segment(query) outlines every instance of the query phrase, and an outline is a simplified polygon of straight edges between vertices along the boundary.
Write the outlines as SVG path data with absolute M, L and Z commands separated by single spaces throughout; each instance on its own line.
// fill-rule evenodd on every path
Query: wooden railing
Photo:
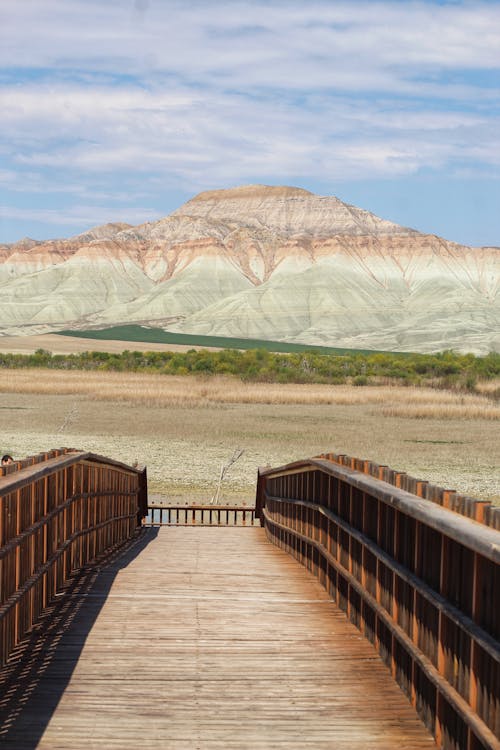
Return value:
M 353 623 L 371 641 L 441 748 L 457 750 L 500 749 L 500 532 L 494 530 L 365 473 L 320 458 L 259 471 L 255 512 L 265 526 L 268 537 L 312 570 Z
M 346 454 L 329 453 L 317 456 L 369 475 L 437 504 L 491 527 L 500 530 L 500 507 L 488 501 L 469 496 L 452 489 L 442 487 L 393 469 L 385 465 L 381 465 L 369 460 L 353 457 Z
M 185 526 L 190 525 L 213 526 L 247 526 L 260 525 L 255 516 L 255 507 L 227 505 L 161 505 L 149 504 L 148 509 L 148 515 L 143 519 L 143 524 L 149 526 Z
M 61 591 L 74 572 L 131 537 L 147 512 L 147 482 L 145 469 L 137 469 L 88 452 L 60 449 L 12 464 L 0 479 L 0 664 L 4 664 L 11 651 L 37 620 L 56 594 Z

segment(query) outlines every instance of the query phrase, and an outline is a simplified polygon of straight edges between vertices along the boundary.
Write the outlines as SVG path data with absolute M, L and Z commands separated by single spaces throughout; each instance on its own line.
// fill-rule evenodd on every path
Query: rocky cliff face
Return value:
M 123 224 L 109 224 L 69 239 L 40 242 L 26 240 L 0 247 L 0 334 L 32 333 L 134 322 L 195 334 L 249 337 L 363 348 L 426 351 L 449 348 L 480 353 L 500 349 L 500 248 L 469 248 L 402 227 L 332 197 L 320 197 L 299 188 L 248 186 L 202 193 L 162 220 L 134 227 Z

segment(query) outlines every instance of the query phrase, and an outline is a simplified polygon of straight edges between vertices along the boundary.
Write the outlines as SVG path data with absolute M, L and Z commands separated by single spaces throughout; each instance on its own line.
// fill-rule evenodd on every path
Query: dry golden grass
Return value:
M 479 382 L 476 386 L 476 390 L 480 393 L 489 395 L 496 394 L 500 394 L 500 378 L 496 378 L 491 380 Z
M 484 404 L 480 407 L 472 404 L 444 404 L 442 405 L 430 403 L 417 404 L 397 405 L 385 407 L 381 410 L 384 416 L 399 417 L 411 419 L 424 419 L 428 418 L 433 419 L 447 420 L 456 419 L 474 419 L 478 418 L 490 420 L 496 420 L 500 419 L 500 407 L 490 406 Z
M 480 418 L 490 420 L 500 419 L 500 408 L 484 396 L 418 387 L 386 386 L 318 385 L 245 383 L 232 378 L 216 377 L 172 376 L 135 373 L 65 371 L 35 368 L 37 369 L 0 370 L 0 390 L 7 393 L 86 396 L 96 400 L 126 402 L 156 407 L 173 406 L 200 406 L 209 404 L 342 405 L 368 405 L 384 406 L 383 415 L 412 418 L 467 419 Z

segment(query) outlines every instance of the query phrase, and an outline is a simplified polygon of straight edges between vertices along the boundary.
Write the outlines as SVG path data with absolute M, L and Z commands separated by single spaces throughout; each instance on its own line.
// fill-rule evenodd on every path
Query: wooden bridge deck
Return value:
M 346 619 L 316 580 L 296 562 L 267 541 L 261 528 L 185 528 L 149 529 L 106 567 L 86 572 L 73 583 L 71 596 L 62 597 L 47 617 L 50 627 L 28 637 L 2 674 L 0 746 L 7 748 L 82 749 L 164 748 L 198 750 L 221 748 L 310 748 L 412 750 L 436 746 L 371 646 Z

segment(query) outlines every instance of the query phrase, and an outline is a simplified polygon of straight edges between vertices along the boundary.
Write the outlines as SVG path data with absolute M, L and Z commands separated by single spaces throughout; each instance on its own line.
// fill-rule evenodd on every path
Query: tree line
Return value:
M 58 369 L 130 372 L 152 372 L 171 375 L 227 375 L 254 382 L 352 384 L 362 386 L 392 380 L 410 384 L 427 384 L 473 390 L 478 380 L 488 380 L 500 376 L 500 354 L 494 352 L 484 356 L 459 353 L 449 350 L 434 354 L 407 353 L 397 354 L 388 352 L 339 354 L 321 354 L 314 352 L 278 353 L 260 349 L 245 350 L 227 349 L 219 351 L 193 349 L 185 352 L 155 351 L 148 352 L 126 351 L 115 353 L 91 351 L 75 354 L 53 354 L 43 348 L 32 354 L 0 354 L 0 367 L 7 368 L 41 367 Z

